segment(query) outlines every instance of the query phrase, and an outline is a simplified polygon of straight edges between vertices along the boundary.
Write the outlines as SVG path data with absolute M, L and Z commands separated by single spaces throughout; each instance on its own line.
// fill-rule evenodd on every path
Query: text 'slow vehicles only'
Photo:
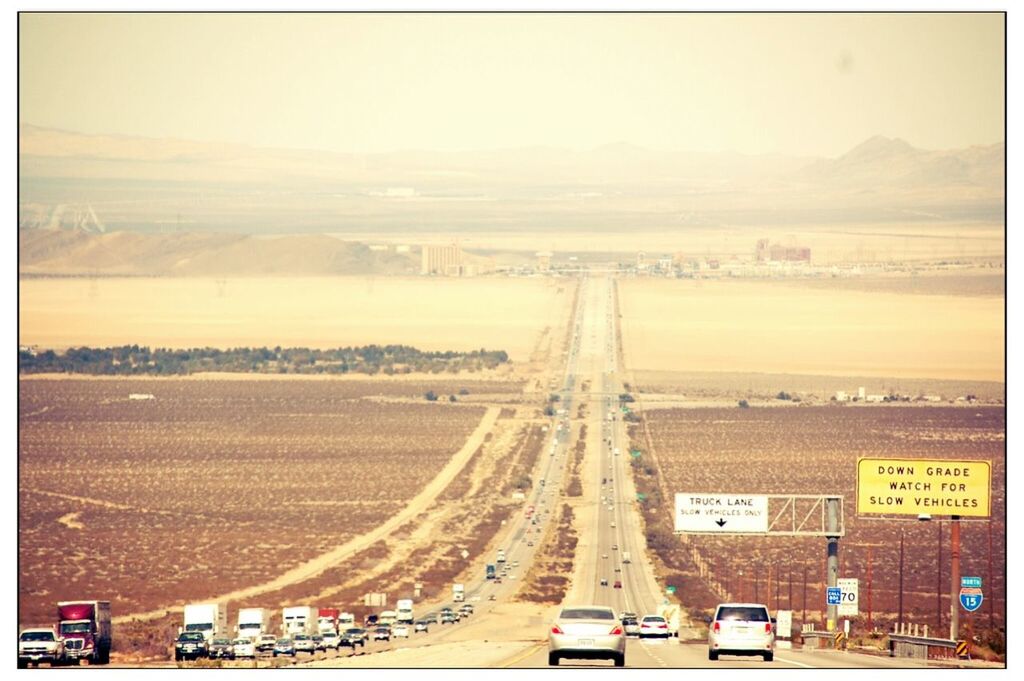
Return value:
M 549 665 L 558 665 L 562 659 L 599 659 L 612 660 L 617 668 L 625 665 L 626 636 L 622 625 L 611 608 L 600 606 L 563 607 L 558 617 L 551 625 L 548 636 Z
M 710 660 L 717 660 L 720 654 L 735 655 L 761 655 L 766 662 L 773 660 L 774 638 L 774 631 L 767 607 L 762 604 L 740 603 L 726 603 L 718 606 L 710 627 L 708 638 L 708 655 Z

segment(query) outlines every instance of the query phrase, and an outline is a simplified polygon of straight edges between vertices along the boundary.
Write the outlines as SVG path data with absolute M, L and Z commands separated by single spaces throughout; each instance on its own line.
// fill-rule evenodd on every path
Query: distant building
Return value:
M 880 403 L 886 401 L 886 396 L 884 395 L 872 394 L 868 395 L 864 398 L 866 402 L 873 403 Z
M 542 251 L 536 253 L 538 271 L 548 271 L 551 267 L 551 261 L 554 254 L 550 251 Z
M 811 258 L 811 252 L 810 248 L 801 246 L 784 246 L 778 243 L 770 244 L 768 239 L 761 239 L 756 242 L 755 253 L 755 260 L 758 262 L 809 262 Z
M 422 245 L 422 261 L 421 274 L 426 275 L 461 276 L 463 273 L 464 257 L 460 247 L 456 244 L 449 245 Z
M 849 395 L 844 391 L 841 390 L 837 391 L 836 390 L 835 399 L 838 402 L 845 402 L 850 400 Z
M 866 399 L 866 391 L 865 387 L 862 386 L 858 388 L 858 398 L 862 400 Z

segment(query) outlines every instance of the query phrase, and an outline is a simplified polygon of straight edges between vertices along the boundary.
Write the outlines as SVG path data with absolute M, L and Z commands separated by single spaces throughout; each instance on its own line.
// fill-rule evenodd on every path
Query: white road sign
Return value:
M 859 582 L 857 578 L 839 578 L 836 583 L 841 592 L 841 600 L 838 606 L 837 615 L 841 617 L 859 615 Z
M 768 496 L 762 495 L 684 493 L 676 493 L 675 498 L 675 531 L 686 533 L 768 533 Z

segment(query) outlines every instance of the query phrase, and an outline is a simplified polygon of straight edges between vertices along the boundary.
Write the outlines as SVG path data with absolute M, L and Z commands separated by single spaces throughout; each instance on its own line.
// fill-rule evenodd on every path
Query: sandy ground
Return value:
M 500 408 L 492 407 L 487 410 L 480 423 L 461 448 L 435 478 L 397 514 L 370 532 L 359 536 L 336 548 L 281 575 L 272 581 L 247 587 L 208 600 L 214 601 L 236 601 L 258 594 L 277 590 L 306 580 L 341 562 L 385 537 L 423 512 L 459 473 L 493 427 L 500 412 Z M 169 611 L 176 611 L 181 608 L 162 608 L 154 611 L 124 615 L 113 619 L 117 621 L 144 620 L 162 617 Z
M 641 279 L 623 279 L 619 283 L 623 341 L 629 368 L 638 371 L 703 371 L 784 373 L 844 376 L 899 376 L 1002 381 L 1005 369 L 1005 318 L 1003 297 L 907 295 L 846 290 L 819 290 L 774 286 L 769 283 Z
M 331 278 L 267 278 L 233 279 L 115 278 L 24 279 L 19 281 L 19 343 L 54 348 L 135 344 L 157 347 L 202 347 L 273 346 L 329 348 L 370 344 L 406 344 L 425 350 L 503 349 L 516 361 L 527 361 L 542 328 L 564 323 L 563 299 L 571 295 L 572 285 L 558 280 L 489 278 L 461 279 L 343 277 Z

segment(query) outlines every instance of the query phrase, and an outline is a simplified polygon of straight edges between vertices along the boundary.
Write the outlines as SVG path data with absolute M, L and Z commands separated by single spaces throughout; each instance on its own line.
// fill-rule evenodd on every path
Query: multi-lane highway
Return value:
M 574 502 L 578 535 L 572 584 L 563 604 L 598 604 L 612 607 L 618 613 L 655 614 L 665 598 L 647 556 L 641 519 L 636 506 L 636 494 L 629 471 L 629 443 L 617 396 L 623 391 L 617 349 L 618 344 L 614 281 L 610 278 L 583 278 L 571 328 L 557 407 L 561 411 L 553 419 L 535 477 L 535 484 L 527 502 L 538 510 L 538 525 L 521 513 L 510 522 L 499 542 L 519 579 L 505 579 L 499 584 L 478 575 L 466 583 L 467 599 L 476 606 L 476 613 L 468 621 L 453 626 L 433 627 L 430 633 L 385 646 L 390 652 L 338 661 L 338 666 L 483 666 L 548 667 L 545 622 L 536 622 L 536 631 L 506 630 L 504 635 L 489 634 L 486 640 L 470 640 L 458 634 L 490 617 L 500 625 L 501 607 L 519 587 L 560 504 L 577 427 L 569 428 L 579 404 L 586 404 L 586 451 L 581 473 L 583 496 Z M 741 667 L 786 668 L 925 667 L 924 662 L 831 651 L 777 649 L 772 663 L 753 658 L 723 656 L 716 662 L 708 660 L 706 643 L 670 640 L 628 640 L 625 666 L 647 668 Z M 564 660 L 562 666 L 611 666 L 611 662 Z M 422 604 L 427 609 L 438 604 Z M 489 630 L 502 631 L 501 625 Z

